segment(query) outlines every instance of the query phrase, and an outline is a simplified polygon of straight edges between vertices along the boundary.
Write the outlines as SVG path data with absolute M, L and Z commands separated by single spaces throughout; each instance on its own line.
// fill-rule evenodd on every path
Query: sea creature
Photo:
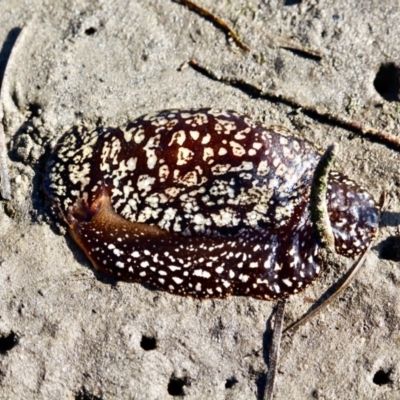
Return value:
M 174 294 L 205 298 L 223 298 L 230 295 L 243 295 L 263 299 L 278 299 L 301 291 L 317 278 L 321 271 L 320 246 L 310 220 L 309 197 L 313 173 L 320 156 L 308 142 L 277 133 L 234 111 L 208 109 L 167 110 L 143 116 L 123 127 L 90 130 L 83 126 L 73 128 L 61 137 L 48 162 L 44 187 L 57 214 L 68 226 L 70 234 L 83 250 L 97 270 L 121 280 L 144 283 Z M 379 211 L 370 194 L 342 174 L 331 172 L 328 181 L 327 203 L 337 253 L 350 257 L 361 254 L 377 232 Z

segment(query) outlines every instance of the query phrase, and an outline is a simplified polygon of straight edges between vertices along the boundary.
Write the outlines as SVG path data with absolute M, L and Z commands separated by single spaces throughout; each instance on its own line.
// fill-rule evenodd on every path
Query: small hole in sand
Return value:
M 102 398 L 94 395 L 88 391 L 85 387 L 82 387 L 76 395 L 75 398 L 75 400 L 102 400 Z
M 0 337 L 0 354 L 5 354 L 13 348 L 18 344 L 18 338 L 16 334 L 12 331 L 7 335 L 1 336 Z
M 154 337 L 147 336 L 143 335 L 141 340 L 140 345 L 145 351 L 149 351 L 154 349 L 157 347 L 156 340 Z
M 89 27 L 91 28 L 87 28 L 85 31 L 85 34 L 89 36 L 90 36 L 94 35 L 97 31 L 97 29 L 93 27 Z
M 382 370 L 377 371 L 374 376 L 373 378 L 373 382 L 377 385 L 381 386 L 384 385 L 391 383 L 392 383 L 392 381 L 390 377 L 392 371 L 391 370 L 385 371 L 381 369 Z
M 232 388 L 232 387 L 238 383 L 238 380 L 234 377 L 230 377 L 232 378 L 227 379 L 225 383 L 225 388 L 228 389 Z
M 400 101 L 400 68 L 393 63 L 383 63 L 380 67 L 376 75 L 374 82 L 374 86 L 377 91 L 385 100 L 390 101 Z
M 185 396 L 184 387 L 188 385 L 188 379 L 186 378 L 177 378 L 173 376 L 170 380 L 168 384 L 168 393 L 172 396 Z
M 299 4 L 303 1 L 301 0 L 284 0 L 284 6 L 291 6 Z

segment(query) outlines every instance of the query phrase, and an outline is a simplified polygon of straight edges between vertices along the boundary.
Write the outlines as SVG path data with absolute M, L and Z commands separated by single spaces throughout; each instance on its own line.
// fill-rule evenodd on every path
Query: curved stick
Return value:
M 265 389 L 264 394 L 264 400 L 272 400 L 274 388 L 276 372 L 278 366 L 280 345 L 282 335 L 282 331 L 284 319 L 285 305 L 285 300 L 278 302 L 277 308 L 275 314 L 274 325 L 274 329 L 269 352 L 269 357 L 268 359 L 269 363 L 268 367 L 269 367 Z
M 250 47 L 245 44 L 239 37 L 237 33 L 221 18 L 214 15 L 209 11 L 201 7 L 189 0 L 172 0 L 175 2 L 185 6 L 190 10 L 194 12 L 208 20 L 223 31 L 229 36 L 230 36 L 239 48 L 247 52 L 250 51 Z

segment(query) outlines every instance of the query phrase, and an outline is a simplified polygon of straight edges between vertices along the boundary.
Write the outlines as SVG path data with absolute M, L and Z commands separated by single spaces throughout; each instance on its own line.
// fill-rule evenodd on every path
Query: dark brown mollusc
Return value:
M 221 298 L 230 295 L 246 295 L 262 299 L 277 299 L 303 290 L 319 275 L 321 268 L 318 242 L 310 221 L 309 210 L 309 193 L 314 170 L 320 157 L 308 142 L 276 133 L 233 111 L 199 110 L 168 110 L 144 116 L 119 128 L 101 128 L 91 131 L 83 127 L 73 128 L 61 138 L 49 161 L 44 187 L 59 217 L 67 223 L 70 233 L 98 270 L 121 280 L 146 283 L 174 294 L 206 298 Z M 329 214 L 334 234 L 336 252 L 353 258 L 365 249 L 377 232 L 379 211 L 370 195 L 342 174 L 330 173 L 327 197 Z

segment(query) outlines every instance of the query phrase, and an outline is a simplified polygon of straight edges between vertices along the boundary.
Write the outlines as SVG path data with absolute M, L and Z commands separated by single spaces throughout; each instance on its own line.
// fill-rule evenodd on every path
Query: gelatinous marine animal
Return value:
M 221 298 L 231 295 L 243 295 L 263 299 L 278 299 L 301 291 L 317 278 L 321 270 L 320 245 L 310 219 L 309 199 L 314 170 L 320 157 L 308 142 L 279 134 L 235 112 L 209 109 L 167 110 L 143 116 L 123 127 L 89 130 L 83 126 L 73 128 L 62 137 L 53 152 L 48 163 L 44 187 L 58 216 L 67 224 L 70 234 L 83 250 L 97 270 L 120 280 L 145 283 L 173 294 L 193 296 L 197 298 Z M 370 195 L 342 174 L 331 172 L 328 178 L 327 204 L 337 253 L 351 258 L 365 250 L 377 231 L 379 211 Z

